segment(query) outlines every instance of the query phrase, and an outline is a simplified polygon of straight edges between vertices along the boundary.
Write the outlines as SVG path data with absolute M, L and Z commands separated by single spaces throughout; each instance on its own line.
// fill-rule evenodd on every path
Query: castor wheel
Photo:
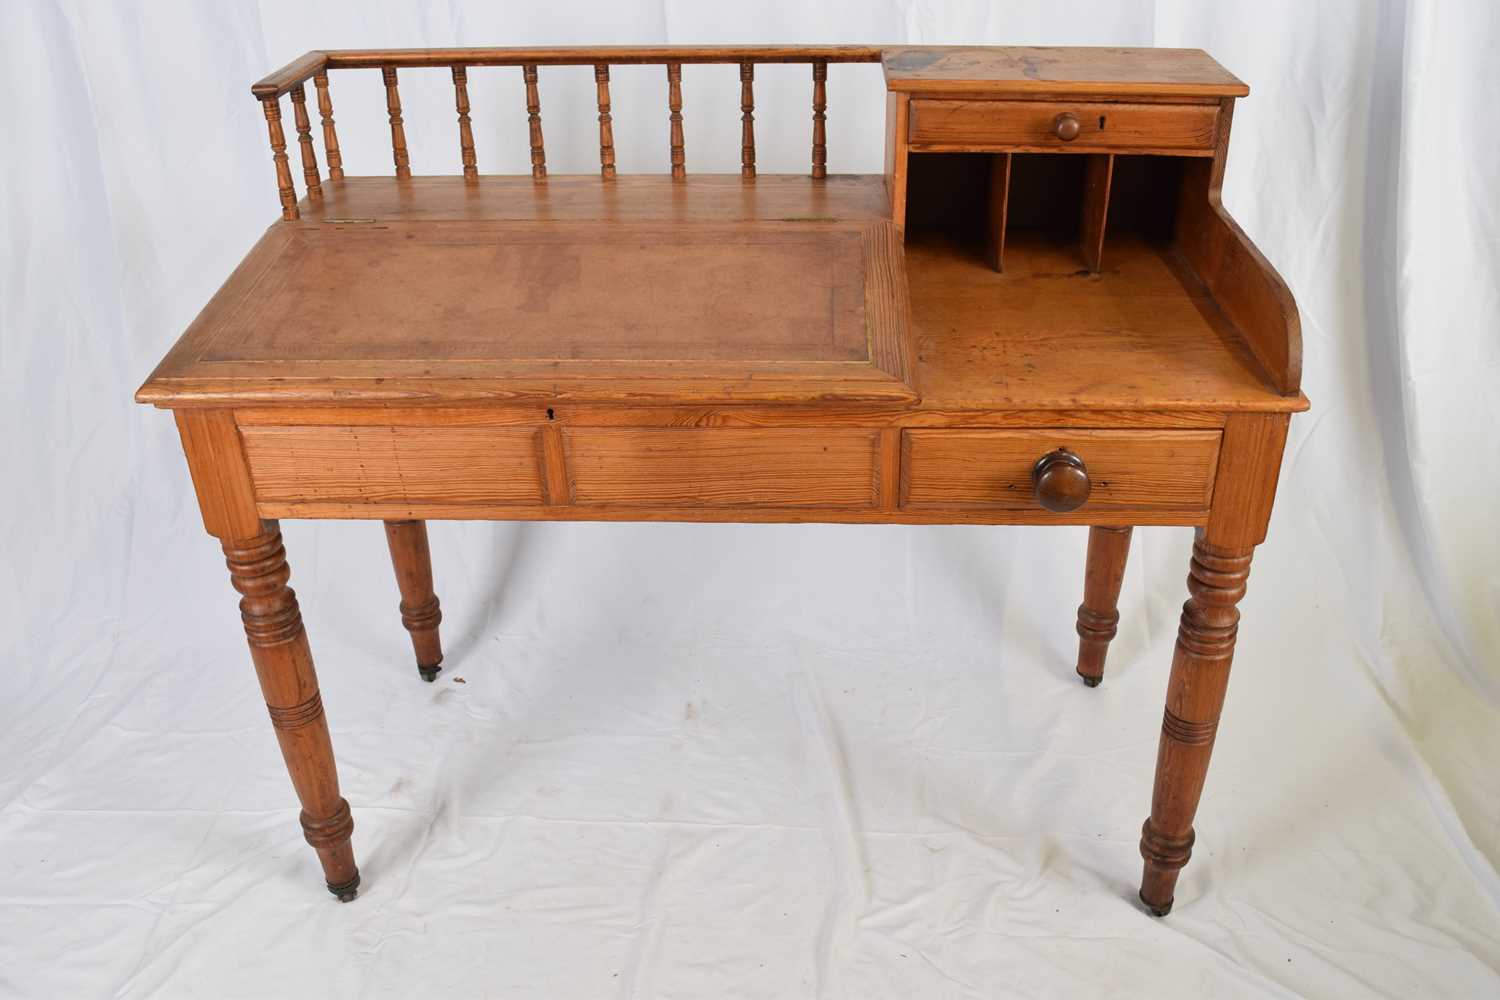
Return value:
M 1170 899 L 1162 906 L 1156 906 L 1147 901 L 1144 896 L 1140 896 L 1141 902 L 1151 914 L 1157 917 L 1165 917 L 1171 912 L 1174 900 Z
M 348 882 L 337 885 L 328 884 L 327 889 L 335 895 L 339 902 L 346 903 L 354 900 L 357 896 L 361 878 L 357 875 Z
M 418 669 L 420 675 L 423 680 L 430 683 L 434 682 L 441 669 L 441 665 L 437 664 L 426 666 L 419 664 Z

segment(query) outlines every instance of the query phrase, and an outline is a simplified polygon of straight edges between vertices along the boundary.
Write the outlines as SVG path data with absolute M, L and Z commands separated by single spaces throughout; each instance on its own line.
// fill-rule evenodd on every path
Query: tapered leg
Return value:
M 1122 584 L 1133 529 L 1129 527 L 1096 527 L 1090 527 L 1083 603 L 1078 607 L 1076 628 L 1080 639 L 1076 670 L 1087 686 L 1096 687 L 1102 680 L 1109 643 L 1115 637 L 1119 618 L 1117 603 Z
M 1225 695 L 1239 619 L 1238 603 L 1244 595 L 1254 548 L 1222 548 L 1209 543 L 1201 529 L 1194 546 L 1188 583 L 1190 597 L 1183 610 L 1169 681 L 1158 755 L 1151 813 L 1143 828 L 1140 849 L 1145 862 L 1140 898 L 1155 915 L 1162 916 L 1171 910 L 1178 874 L 1188 861 L 1194 839 L 1193 820 L 1201 795 Z
M 434 592 L 429 544 L 425 522 L 419 520 L 385 521 L 385 529 L 401 597 L 400 608 L 403 624 L 410 633 L 420 675 L 426 682 L 434 681 L 440 669 L 442 654 L 439 632 L 441 614 L 439 602 Z
M 318 853 L 330 892 L 346 902 L 355 898 L 360 881 L 350 841 L 354 825 L 348 804 L 340 795 L 332 748 L 310 650 L 294 592 L 287 585 L 290 576 L 278 523 L 264 520 L 260 534 L 246 538 L 226 538 L 222 542 L 233 586 L 243 595 L 240 606 L 251 655 L 288 770 L 302 806 L 301 822 L 307 841 Z

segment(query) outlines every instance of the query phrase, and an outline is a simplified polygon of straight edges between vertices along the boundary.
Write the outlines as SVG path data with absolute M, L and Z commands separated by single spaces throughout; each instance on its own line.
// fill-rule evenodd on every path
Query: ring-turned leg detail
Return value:
M 1087 556 L 1083 604 L 1078 607 L 1076 628 L 1080 639 L 1076 670 L 1087 686 L 1096 687 L 1102 680 L 1109 643 L 1116 635 L 1119 618 L 1117 603 L 1123 580 L 1133 529 L 1129 527 L 1095 527 L 1090 528 Z
M 1201 530 L 1194 546 L 1188 585 L 1190 596 L 1184 607 L 1170 676 L 1159 747 L 1151 814 L 1143 828 L 1140 846 L 1144 867 L 1140 898 L 1152 913 L 1162 917 L 1171 910 L 1178 875 L 1190 858 L 1194 839 L 1192 822 L 1200 800 L 1227 685 L 1239 619 L 1238 602 L 1244 597 L 1253 549 L 1222 549 L 1206 542 Z
M 347 802 L 341 797 L 330 738 L 310 650 L 294 592 L 287 585 L 290 574 L 277 522 L 265 521 L 259 536 L 222 541 L 233 586 L 242 596 L 240 607 L 251 655 L 285 762 L 302 807 L 301 821 L 307 842 L 317 851 L 329 890 L 342 901 L 354 899 L 360 881 L 350 842 L 354 823 Z
M 410 633 L 419 672 L 423 680 L 430 682 L 436 679 L 443 657 L 438 627 L 442 619 L 439 601 L 434 592 L 429 544 L 425 521 L 418 520 L 384 521 L 386 534 L 401 597 L 400 610 L 403 624 Z

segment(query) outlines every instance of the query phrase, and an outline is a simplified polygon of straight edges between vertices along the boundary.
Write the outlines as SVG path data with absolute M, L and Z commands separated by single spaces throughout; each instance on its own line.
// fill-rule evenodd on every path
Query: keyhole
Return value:
M 1101 131 L 1105 129 L 1105 116 L 1101 115 L 1098 119 L 1098 126 Z

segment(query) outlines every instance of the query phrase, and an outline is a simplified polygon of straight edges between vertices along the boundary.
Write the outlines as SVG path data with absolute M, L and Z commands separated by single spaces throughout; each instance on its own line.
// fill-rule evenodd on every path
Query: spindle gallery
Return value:
M 341 796 L 324 708 L 278 525 L 283 517 L 383 520 L 420 678 L 433 680 L 444 656 L 425 521 L 451 519 L 1048 525 L 1089 527 L 1076 672 L 1090 688 L 1102 682 L 1133 525 L 1183 525 L 1197 532 L 1160 735 L 1154 793 L 1140 843 L 1145 907 L 1165 915 L 1194 842 L 1193 823 L 1217 730 L 1252 553 L 1265 536 L 1291 413 L 1304 410 L 1298 313 L 1285 285 L 1224 209 L 1220 195 L 1235 103 L 1248 88 L 1198 50 L 1022 48 L 676 47 L 313 51 L 251 87 L 263 108 L 281 214 L 139 390 L 137 400 L 174 411 L 206 530 L 221 541 L 270 717 L 330 890 L 345 901 L 357 894 L 352 810 Z M 542 111 L 549 75 L 564 66 L 592 68 L 597 102 L 598 174 L 549 172 Z M 844 172 L 826 141 L 849 63 L 880 63 L 885 79 L 884 171 L 870 176 Z M 655 176 L 618 172 L 612 110 L 611 67 L 655 65 L 666 139 Z M 345 176 L 330 81 L 380 73 L 392 158 Z M 698 117 L 734 115 L 734 104 L 683 103 L 686 64 L 739 80 L 740 171 L 699 174 L 687 149 Z M 528 176 L 482 174 L 470 82 L 496 73 L 527 126 L 502 140 L 531 163 Z M 805 173 L 772 175 L 757 170 L 755 116 L 806 123 L 810 155 Z M 456 125 L 455 173 L 413 176 L 404 115 Z M 754 85 L 760 64 L 804 66 L 811 94 L 805 104 L 756 108 Z M 403 108 L 399 81 L 426 72 L 452 77 L 454 108 Z M 299 199 L 282 124 L 282 98 L 290 98 L 303 184 Z M 321 174 L 304 85 L 314 83 L 326 174 Z

